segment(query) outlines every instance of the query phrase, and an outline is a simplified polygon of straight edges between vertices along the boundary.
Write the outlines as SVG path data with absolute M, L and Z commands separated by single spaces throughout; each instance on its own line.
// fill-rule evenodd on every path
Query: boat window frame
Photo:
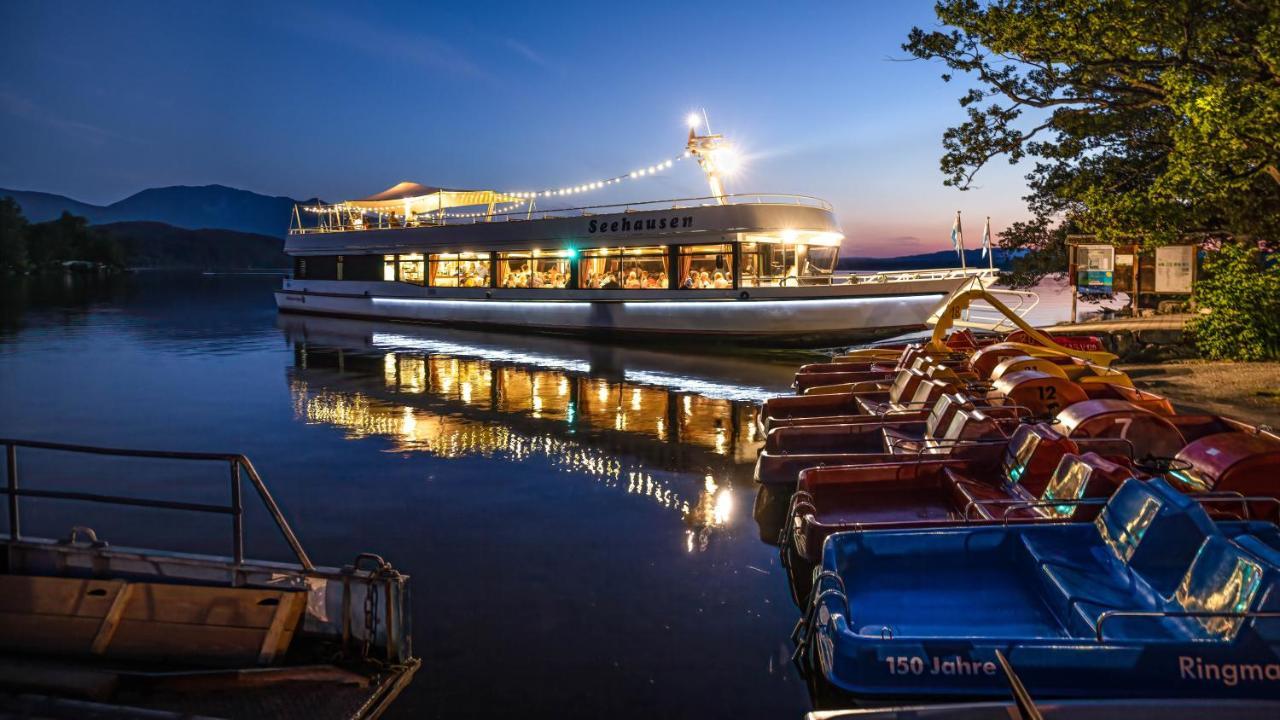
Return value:
M 721 242 L 717 243 L 685 244 L 676 246 L 675 256 L 679 263 L 679 271 L 677 275 L 676 288 L 686 290 L 721 290 L 732 289 L 736 287 L 736 275 L 733 270 L 734 266 L 735 242 Z M 716 272 L 722 272 L 727 275 L 724 287 L 705 286 L 686 287 L 685 282 L 696 258 L 707 258 L 710 257 L 726 257 L 722 271 L 718 262 Z M 707 281 L 713 281 L 713 276 L 709 276 Z M 719 248 L 719 251 L 712 251 L 711 248 Z M 688 264 L 686 268 L 686 258 Z
M 396 255 L 395 270 L 396 282 L 400 282 L 421 287 L 427 287 L 426 260 L 426 254 L 419 252 L 414 253 L 402 253 Z M 405 268 L 409 264 L 416 264 L 420 281 L 406 279 Z
M 573 269 L 575 253 L 567 249 L 546 251 L 539 249 L 498 251 L 493 253 L 495 272 L 491 274 L 494 288 L 553 290 L 573 289 Z M 509 286 L 505 284 L 506 277 L 514 271 L 504 267 L 504 263 L 508 264 L 515 260 L 527 260 L 526 265 L 532 275 L 551 271 L 535 269 L 539 263 L 545 262 L 557 267 L 563 277 L 563 284 L 559 286 L 552 284 L 533 285 L 530 279 L 524 286 L 514 285 Z
M 629 291 L 662 290 L 670 289 L 670 275 L 671 245 L 658 245 L 595 247 L 578 251 L 578 289 L 594 290 Z M 625 287 L 626 261 L 627 257 L 642 258 L 661 261 L 661 273 L 668 279 L 654 287 Z M 585 280 L 592 274 L 588 272 L 586 265 L 591 261 L 602 259 L 621 258 L 619 272 L 623 277 L 615 288 L 592 287 Z
M 425 278 L 428 287 L 461 289 L 474 288 L 487 288 L 492 286 L 492 252 L 458 251 L 460 252 L 449 252 L 426 253 L 426 269 Z M 459 264 L 466 262 L 476 263 L 480 270 L 479 276 L 484 281 L 471 285 L 464 285 L 456 275 L 450 275 L 456 284 L 441 284 L 436 280 L 439 276 L 438 268 L 441 263 L 451 263 Z

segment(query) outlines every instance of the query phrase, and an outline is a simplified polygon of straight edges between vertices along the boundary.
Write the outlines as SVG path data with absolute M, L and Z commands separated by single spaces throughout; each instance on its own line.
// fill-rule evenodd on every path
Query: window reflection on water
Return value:
M 294 344 L 295 362 L 289 380 L 295 415 L 302 421 L 340 427 L 348 438 L 386 437 L 396 452 L 423 452 L 446 458 L 495 457 L 516 463 L 534 457 L 632 496 L 643 497 L 678 514 L 686 526 L 686 550 L 705 550 L 714 530 L 735 521 L 735 491 L 742 496 L 759 446 L 755 404 L 629 381 L 582 372 L 416 351 L 361 352 L 312 347 L 300 342 Z M 691 490 L 686 482 L 675 487 L 664 476 L 694 472 L 705 475 L 700 487 Z

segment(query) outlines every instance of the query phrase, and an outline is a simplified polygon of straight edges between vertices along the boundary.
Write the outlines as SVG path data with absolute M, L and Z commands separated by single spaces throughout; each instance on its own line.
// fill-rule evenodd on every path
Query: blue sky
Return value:
M 963 193 L 943 186 L 938 164 L 943 129 L 962 120 L 959 84 L 942 82 L 939 65 L 908 61 L 900 46 L 912 25 L 934 26 L 931 2 L 547 3 L 290 3 L 9 2 L 0 5 L 0 187 L 56 192 L 94 203 L 112 202 L 149 186 L 218 183 L 270 194 L 337 199 L 365 196 L 405 178 L 442 186 L 524 189 L 578 185 L 678 155 L 685 138 L 684 118 L 691 109 L 706 107 L 714 130 L 728 134 L 750 158 L 729 191 L 813 194 L 833 202 L 847 233 L 846 253 L 885 256 L 948 248 L 952 214 L 962 209 L 970 248 L 979 240 L 983 216 L 991 215 L 994 230 L 1023 217 L 1024 170 L 999 161 L 980 174 L 977 189 Z M 678 165 L 667 173 L 583 196 L 583 203 L 704 195 L 706 186 L 692 165 Z

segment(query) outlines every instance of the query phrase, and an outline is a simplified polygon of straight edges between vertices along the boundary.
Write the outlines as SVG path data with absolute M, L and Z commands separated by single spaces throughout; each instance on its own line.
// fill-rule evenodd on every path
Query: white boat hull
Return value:
M 886 336 L 925 327 L 926 320 L 946 295 L 966 279 L 959 277 L 882 285 L 841 285 L 792 288 L 749 288 L 737 291 L 716 291 L 693 299 L 687 291 L 655 291 L 611 293 L 622 297 L 602 297 L 594 290 L 590 300 L 580 291 L 518 291 L 494 289 L 450 289 L 342 281 L 288 281 L 275 297 L 281 311 L 544 333 L 567 334 L 622 339 L 644 336 L 703 342 L 747 342 L 772 346 L 822 346 Z

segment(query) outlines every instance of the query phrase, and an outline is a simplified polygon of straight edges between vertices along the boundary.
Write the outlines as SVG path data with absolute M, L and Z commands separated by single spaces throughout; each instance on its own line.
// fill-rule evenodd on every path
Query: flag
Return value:
M 991 250 L 990 221 L 990 217 L 987 217 L 982 238 L 982 257 L 986 257 L 987 253 Z
M 951 232 L 951 239 L 953 244 L 953 248 L 957 253 L 959 255 L 961 251 L 962 241 L 962 232 L 960 216 L 960 212 L 957 211 Z

